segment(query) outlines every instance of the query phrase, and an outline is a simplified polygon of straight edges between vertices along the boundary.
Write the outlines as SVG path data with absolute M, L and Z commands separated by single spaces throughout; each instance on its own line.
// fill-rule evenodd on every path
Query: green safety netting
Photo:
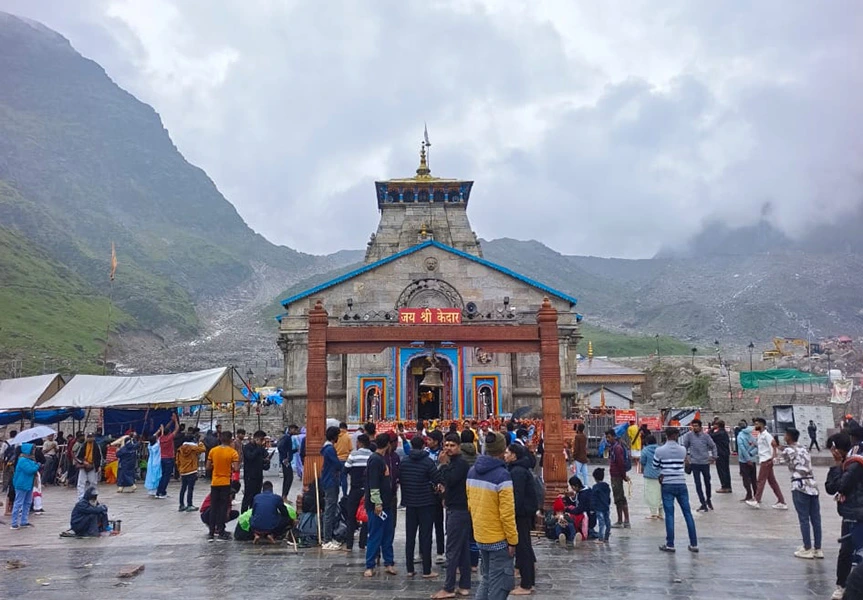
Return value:
M 820 384 L 827 384 L 827 376 L 817 376 L 810 373 L 800 371 L 796 369 L 774 369 L 765 371 L 749 371 L 740 373 L 740 380 L 741 386 L 745 389 L 755 389 L 808 383 L 813 385 Z

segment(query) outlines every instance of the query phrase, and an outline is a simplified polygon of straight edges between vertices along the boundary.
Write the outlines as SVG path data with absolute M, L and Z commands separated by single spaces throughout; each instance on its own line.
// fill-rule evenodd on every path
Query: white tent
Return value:
M 23 410 L 32 409 L 37 403 L 46 401 L 56 394 L 64 385 L 64 380 L 58 373 L 37 376 L 0 380 L 0 411 Z
M 109 376 L 77 375 L 58 393 L 37 408 L 120 408 L 195 405 L 209 403 L 227 403 L 244 400 L 240 390 L 233 386 L 230 366 L 201 371 L 164 375 L 136 376 Z

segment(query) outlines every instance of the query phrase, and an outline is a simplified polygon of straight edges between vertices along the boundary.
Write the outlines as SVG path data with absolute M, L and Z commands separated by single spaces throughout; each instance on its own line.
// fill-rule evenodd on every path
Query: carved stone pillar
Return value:
M 325 438 L 327 373 L 327 354 L 326 349 L 328 314 L 319 299 L 309 313 L 308 348 L 308 357 L 306 377 L 307 395 L 306 450 L 303 479 L 304 484 L 312 483 L 315 477 L 314 470 L 316 465 L 319 477 L 323 462 L 320 452 Z
M 544 447 L 543 474 L 546 488 L 545 492 L 544 507 L 549 510 L 557 496 L 565 491 L 567 484 L 567 478 L 563 447 L 561 399 L 561 381 L 557 310 L 552 306 L 548 298 L 545 298 L 537 316 L 540 341 L 540 384 L 542 396 Z

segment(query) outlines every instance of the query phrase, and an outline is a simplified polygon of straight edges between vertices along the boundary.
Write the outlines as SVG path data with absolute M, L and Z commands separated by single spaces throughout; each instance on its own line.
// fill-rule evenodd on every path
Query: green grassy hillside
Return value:
M 108 299 L 97 292 L 67 267 L 53 260 L 22 236 L 6 228 L 0 228 L 0 326 L 0 358 L 23 358 L 25 375 L 41 372 L 44 359 L 48 359 L 51 368 L 58 368 L 64 372 L 101 372 L 99 360 L 103 352 L 108 316 Z M 111 318 L 113 331 L 133 324 L 133 319 L 121 309 L 113 308 Z
M 592 342 L 594 355 L 614 357 L 647 356 L 655 353 L 658 345 L 661 355 L 688 355 L 690 351 L 690 345 L 668 336 L 661 336 L 658 340 L 654 337 L 648 336 L 638 336 L 619 333 L 583 324 L 581 330 L 583 338 L 579 345 L 579 353 L 587 355 L 588 341 Z

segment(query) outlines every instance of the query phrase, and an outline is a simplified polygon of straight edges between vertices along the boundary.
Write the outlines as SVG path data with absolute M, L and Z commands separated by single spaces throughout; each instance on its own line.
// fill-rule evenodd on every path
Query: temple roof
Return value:
M 291 304 L 356 277 L 379 267 L 428 247 L 434 247 L 460 257 L 480 264 L 504 274 L 551 295 L 568 302 L 574 307 L 577 303 L 576 298 L 527 277 L 497 264 L 443 244 L 434 240 L 429 240 L 397 253 L 361 267 L 357 269 L 283 300 L 280 304 L 287 309 Z
M 646 378 L 643 372 L 625 366 L 608 360 L 595 358 L 579 360 L 577 368 L 577 375 L 579 382 L 594 383 L 626 382 L 631 383 L 643 383 Z
M 467 205 L 473 181 L 459 179 L 435 177 L 431 175 L 426 153 L 427 145 L 423 143 L 420 154 L 420 163 L 413 177 L 397 178 L 375 182 L 379 207 L 385 205 L 412 203 L 442 203 Z

